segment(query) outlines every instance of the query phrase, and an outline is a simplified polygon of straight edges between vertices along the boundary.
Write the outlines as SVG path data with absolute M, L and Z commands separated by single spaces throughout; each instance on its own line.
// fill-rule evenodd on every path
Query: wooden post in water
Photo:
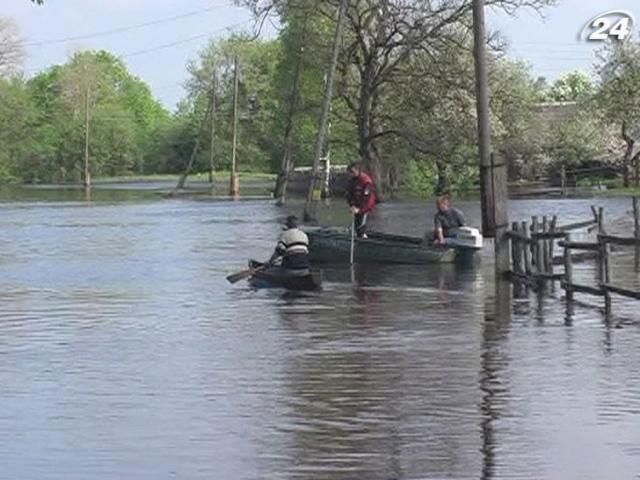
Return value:
M 511 247 L 512 271 L 517 274 L 522 273 L 521 268 L 519 245 L 521 242 L 515 238 L 512 238 L 510 243 Z M 511 229 L 515 234 L 519 233 L 519 222 L 513 222 Z
M 532 271 L 531 260 L 531 253 L 529 244 L 523 242 L 522 248 L 523 264 L 524 271 L 527 275 L 531 275 Z M 526 221 L 521 221 L 521 227 L 520 231 L 524 237 L 528 238 L 530 237 L 529 232 L 529 227 Z
M 605 314 L 608 315 L 611 313 L 611 294 L 605 287 L 605 285 L 609 285 L 611 280 L 610 263 L 610 248 L 608 243 L 600 236 L 598 238 L 600 245 L 599 258 L 600 262 L 599 275 L 599 279 L 600 287 L 602 288 L 605 300 Z
M 234 78 L 233 101 L 233 111 L 232 126 L 233 130 L 232 135 L 232 161 L 230 177 L 230 195 L 236 198 L 239 194 L 239 179 L 237 175 L 237 138 L 238 116 L 238 95 L 239 73 L 239 64 L 238 55 L 234 54 Z
M 592 212 L 594 219 L 594 221 L 597 225 L 598 221 L 598 214 L 597 210 L 595 206 L 591 205 L 590 208 Z
M 570 248 L 566 244 L 571 243 L 571 234 L 567 233 L 565 238 L 564 255 L 564 275 L 565 279 L 563 284 L 566 294 L 566 298 L 567 302 L 573 302 L 573 292 L 572 288 L 573 280 L 573 270 L 571 252 Z
M 633 201 L 634 228 L 634 237 L 636 242 L 640 241 L 640 210 L 638 202 L 638 197 L 633 196 Z M 636 271 L 640 270 L 640 246 L 637 242 L 634 248 L 635 250 L 634 263 Z
M 519 298 L 523 296 L 526 289 L 526 284 L 521 277 L 524 273 L 523 262 L 523 247 L 525 243 L 516 238 L 512 238 L 511 241 L 512 269 L 515 275 L 514 282 L 514 297 Z M 512 222 L 512 231 L 517 234 L 521 233 L 520 231 L 520 224 L 517 222 Z
M 566 196 L 566 169 L 565 165 L 562 165 L 560 174 L 561 178 L 561 194 L 563 197 Z
M 598 211 L 597 219 L 598 225 L 598 234 L 602 235 L 605 233 L 604 224 L 604 208 L 599 206 Z
M 546 259 L 547 271 L 550 275 L 554 275 L 554 263 L 553 259 L 555 247 L 555 237 L 548 240 L 547 256 L 548 255 Z M 549 231 L 552 233 L 556 233 L 557 216 L 553 216 L 550 224 Z M 551 287 L 555 292 L 555 280 L 551 280 Z
M 549 246 L 548 241 L 546 238 L 541 241 L 542 259 L 542 268 L 544 274 L 548 273 L 548 250 Z M 548 218 L 545 214 L 542 221 L 542 233 L 549 233 L 549 225 Z
M 474 59 L 476 82 L 476 101 L 480 160 L 482 212 L 483 222 L 483 234 L 487 237 L 494 238 L 495 272 L 497 279 L 501 279 L 503 275 L 509 268 L 509 252 L 506 231 L 508 227 L 508 200 L 506 166 L 502 156 L 497 161 L 492 154 L 489 97 L 488 71 L 486 55 L 486 42 L 484 0 L 473 0 Z
M 531 246 L 532 262 L 532 266 L 535 266 L 535 272 L 540 272 L 540 265 L 538 261 L 538 257 L 539 243 L 537 240 L 537 234 L 539 230 L 538 221 L 538 216 L 532 216 L 531 231 L 531 238 L 535 241 Z

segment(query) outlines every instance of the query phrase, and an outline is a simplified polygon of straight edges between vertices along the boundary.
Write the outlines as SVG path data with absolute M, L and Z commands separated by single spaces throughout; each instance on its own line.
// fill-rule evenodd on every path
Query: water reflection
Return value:
M 500 416 L 500 399 L 508 395 L 506 385 L 502 384 L 503 372 L 508 361 L 504 354 L 503 344 L 506 340 L 509 332 L 511 320 L 511 285 L 500 281 L 496 286 L 494 294 L 487 297 L 485 304 L 482 339 L 479 381 L 480 389 L 483 393 L 480 408 L 482 415 L 481 425 L 482 439 L 482 453 L 483 457 L 481 479 L 486 480 L 496 478 L 495 465 L 496 448 L 498 444 L 496 437 L 496 424 Z
M 283 211 L 266 202 L 131 201 L 124 202 L 2 203 L 0 222 L 0 478 L 193 478 L 282 479 L 503 478 L 567 479 L 632 478 L 640 471 L 640 390 L 640 336 L 636 303 L 614 298 L 614 318 L 608 324 L 598 310 L 579 303 L 568 313 L 560 289 L 540 299 L 533 292 L 509 302 L 507 295 L 495 295 L 490 255 L 477 268 L 462 270 L 454 265 L 419 267 L 357 265 L 351 268 L 325 268 L 324 291 L 304 294 L 254 290 L 245 285 L 228 285 L 224 276 L 245 266 L 249 257 L 265 258 L 272 250 Z M 426 207 L 418 204 L 385 204 L 381 216 L 387 228 L 411 234 Z M 613 281 L 639 287 L 640 280 L 625 257 L 614 255 Z M 560 208 L 553 202 L 513 202 L 512 219 Z M 580 220 L 589 204 L 562 202 L 563 218 Z M 575 279 L 589 284 L 596 276 L 592 263 L 576 266 Z M 464 205 L 473 222 L 476 204 Z M 329 212 L 339 220 L 344 211 Z M 580 302 L 598 303 L 580 295 Z

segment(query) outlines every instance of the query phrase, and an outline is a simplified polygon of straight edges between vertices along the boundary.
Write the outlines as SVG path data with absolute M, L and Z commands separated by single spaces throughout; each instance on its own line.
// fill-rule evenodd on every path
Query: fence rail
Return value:
M 511 248 L 511 268 L 508 276 L 520 292 L 529 287 L 540 290 L 549 282 L 559 281 L 564 290 L 567 301 L 573 301 L 574 293 L 580 293 L 603 297 L 606 311 L 611 312 L 611 294 L 640 300 L 640 292 L 620 286 L 612 284 L 610 255 L 611 245 L 634 247 L 636 272 L 640 270 L 640 204 L 635 196 L 633 200 L 634 230 L 634 237 L 625 237 L 606 234 L 604 227 L 604 208 L 591 207 L 593 219 L 560 226 L 556 226 L 558 218 L 554 217 L 549 222 L 548 217 L 532 217 L 530 224 L 526 222 L 513 222 L 511 228 L 507 233 Z M 573 262 L 594 258 L 598 267 L 597 285 L 584 285 L 575 283 L 573 279 Z M 572 241 L 570 232 L 594 226 L 598 228 L 597 241 Z M 556 245 L 564 251 L 562 257 L 553 257 Z M 563 265 L 565 270 L 561 273 L 554 272 L 554 265 Z

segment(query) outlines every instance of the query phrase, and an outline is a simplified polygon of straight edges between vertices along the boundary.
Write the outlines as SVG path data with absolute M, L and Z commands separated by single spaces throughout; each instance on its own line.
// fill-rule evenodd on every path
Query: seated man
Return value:
M 465 225 L 465 220 L 461 211 L 451 206 L 447 195 L 441 195 L 436 199 L 437 211 L 434 217 L 434 224 L 435 230 L 434 235 L 436 244 L 446 244 L 446 238 L 451 236 L 455 230 Z
M 291 215 L 286 218 L 284 230 L 280 236 L 274 253 L 269 262 L 272 265 L 277 259 L 282 258 L 281 268 L 291 270 L 304 270 L 310 268 L 308 245 L 309 241 L 307 236 L 303 231 L 298 228 L 298 224 L 297 217 Z

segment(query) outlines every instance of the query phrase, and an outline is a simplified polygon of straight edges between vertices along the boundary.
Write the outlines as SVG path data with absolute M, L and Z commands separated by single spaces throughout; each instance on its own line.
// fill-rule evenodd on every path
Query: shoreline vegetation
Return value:
M 185 68 L 184 97 L 174 106 L 162 105 L 147 82 L 133 74 L 121 56 L 103 49 L 75 51 L 66 61 L 26 75 L 23 67 L 27 49 L 16 22 L 10 18 L 0 25 L 12 40 L 15 61 L 0 68 L 0 182 L 35 184 L 102 184 L 118 181 L 171 181 L 184 172 L 235 169 L 257 172 L 291 172 L 295 167 L 310 166 L 315 157 L 324 83 L 335 27 L 335 4 L 314 0 L 309 3 L 283 1 L 273 11 L 281 28 L 274 37 L 260 38 L 245 30 L 214 39 L 192 54 Z M 362 8 L 367 2 L 353 2 L 347 10 L 344 41 L 336 56 L 338 74 L 331 104 L 331 127 L 324 146 L 334 159 L 363 161 L 382 193 L 429 197 L 441 191 L 461 192 L 473 190 L 479 179 L 473 47 L 468 29 L 471 3 L 434 11 L 426 1 L 412 0 L 392 15 L 384 14 L 385 8 L 370 8 L 371 19 L 362 23 Z M 614 170 L 628 188 L 634 175 L 640 186 L 640 157 L 633 128 L 640 115 L 640 45 L 623 43 L 604 46 L 593 72 L 568 71 L 552 81 L 538 75 L 529 64 L 505 51 L 490 50 L 488 64 L 493 152 L 509 166 L 509 179 L 529 181 L 544 177 L 556 183 L 562 171 L 581 188 L 584 172 L 599 169 L 601 181 Z M 551 8 L 553 0 L 518 0 L 494 4 L 512 13 L 529 8 Z M 241 181 L 270 180 L 270 174 L 240 173 Z M 256 1 L 240 0 L 236 2 L 260 17 Z M 199 183 L 207 173 L 189 175 L 189 184 Z M 404 42 L 388 32 L 403 32 Z M 263 2 L 267 12 L 277 3 Z
M 208 172 L 195 173 L 189 176 L 185 189 L 175 191 L 175 187 L 180 176 L 175 174 L 139 174 L 95 177 L 92 185 L 96 190 L 125 189 L 134 191 L 140 189 L 163 196 L 176 197 L 205 196 L 227 198 L 230 172 L 226 171 L 214 172 L 214 190 L 212 194 L 208 178 Z M 531 198 L 563 198 L 567 199 L 631 197 L 640 195 L 640 188 L 624 187 L 621 180 L 617 182 L 608 181 L 605 187 L 595 185 L 591 186 L 587 185 L 566 188 L 563 195 L 560 188 L 538 182 L 509 182 L 509 197 L 513 200 Z M 241 189 L 240 198 L 267 198 L 273 195 L 277 174 L 264 172 L 239 172 Z M 21 190 L 63 190 L 68 189 L 79 190 L 84 188 L 81 182 L 34 183 L 16 183 L 0 186 L 0 190 L 7 192 Z M 416 201 L 433 199 L 435 194 L 431 192 L 420 193 L 407 188 L 401 188 L 388 198 L 392 201 Z M 460 189 L 452 191 L 453 196 L 461 200 L 477 200 L 480 196 L 479 186 L 472 186 L 464 190 Z M 333 198 L 341 198 L 343 192 L 333 192 Z M 303 197 L 293 193 L 294 198 Z

